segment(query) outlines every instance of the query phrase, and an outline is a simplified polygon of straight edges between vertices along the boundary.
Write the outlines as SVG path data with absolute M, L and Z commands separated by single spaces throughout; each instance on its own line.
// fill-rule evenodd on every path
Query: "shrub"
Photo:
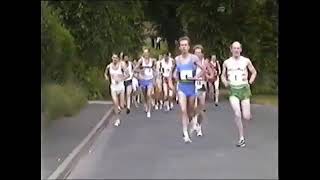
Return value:
M 106 81 L 104 77 L 104 74 L 105 66 L 101 67 L 90 66 L 87 64 L 83 62 L 79 61 L 79 63 L 75 64 L 73 67 L 73 71 L 74 77 L 81 85 L 86 91 L 87 93 L 87 98 L 90 100 L 97 100 L 110 99 L 109 89 L 109 85 Z
M 70 116 L 74 115 L 79 112 L 81 108 L 85 105 L 87 101 L 85 92 L 81 88 L 70 82 L 66 83 L 68 84 L 62 85 L 52 84 L 48 84 L 44 85 L 43 92 L 43 106 L 46 119 L 50 120 L 57 119 L 64 116 Z

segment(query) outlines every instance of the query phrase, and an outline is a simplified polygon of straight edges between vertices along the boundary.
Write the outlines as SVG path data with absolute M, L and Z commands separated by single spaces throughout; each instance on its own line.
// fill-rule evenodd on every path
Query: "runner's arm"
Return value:
M 217 61 L 218 71 L 218 76 L 222 75 L 221 74 L 221 69 L 219 61 L 217 59 L 216 63 Z
M 133 72 L 140 72 L 139 68 L 142 64 L 142 59 L 140 58 L 137 63 L 133 70 Z
M 207 63 L 206 66 L 206 71 L 208 72 L 205 73 L 206 79 L 213 79 L 214 77 L 214 72 L 209 63 Z
M 249 58 L 248 61 L 248 68 L 251 74 L 250 81 L 249 79 L 249 84 L 252 84 L 254 81 L 256 77 L 257 73 L 257 72 L 253 65 L 252 64 L 251 60 Z
M 176 74 L 177 72 L 175 67 L 169 74 L 168 83 L 170 89 L 171 89 L 174 93 L 176 89 L 175 88 L 173 82 L 173 78 L 174 78 L 178 79 L 176 78 Z
M 200 67 L 201 70 L 199 74 L 197 74 L 194 78 L 190 78 L 196 80 L 200 80 L 205 74 L 206 67 L 202 65 L 202 64 L 199 58 L 195 55 L 194 56 L 195 59 L 194 62 L 198 67 Z
M 127 69 L 130 69 L 126 67 L 125 63 L 121 63 L 121 67 L 123 72 L 124 72 L 124 76 L 122 80 L 125 80 L 130 77 L 129 70 Z
M 222 81 L 225 87 L 228 87 L 228 83 L 226 79 L 226 66 L 225 62 L 227 61 L 224 61 L 222 67 L 221 81 Z
M 110 73 L 108 72 L 110 72 L 109 69 L 110 66 L 108 65 L 107 64 L 104 74 L 106 80 L 109 81 L 109 79 Z
M 150 59 L 152 60 L 152 64 L 153 76 L 154 78 L 157 77 L 158 73 L 157 75 L 158 71 L 158 64 L 156 60 L 154 59 Z

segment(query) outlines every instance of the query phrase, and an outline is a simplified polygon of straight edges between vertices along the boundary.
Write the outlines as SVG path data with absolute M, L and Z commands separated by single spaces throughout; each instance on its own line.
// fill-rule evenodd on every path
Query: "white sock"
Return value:
M 183 130 L 184 137 L 189 137 L 189 135 L 186 129 L 184 132 Z
M 244 139 L 243 135 L 241 138 L 240 136 L 240 140 L 244 140 Z

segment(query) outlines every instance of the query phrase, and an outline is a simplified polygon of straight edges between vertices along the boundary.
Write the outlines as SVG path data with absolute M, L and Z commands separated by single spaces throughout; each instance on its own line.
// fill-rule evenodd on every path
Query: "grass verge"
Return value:
M 86 94 L 86 92 L 81 88 L 76 85 L 71 83 L 64 84 L 66 85 L 48 84 L 44 85 L 43 90 L 43 108 L 45 119 L 50 121 L 51 120 L 57 119 L 66 116 L 72 116 L 78 113 L 83 106 L 87 103 Z

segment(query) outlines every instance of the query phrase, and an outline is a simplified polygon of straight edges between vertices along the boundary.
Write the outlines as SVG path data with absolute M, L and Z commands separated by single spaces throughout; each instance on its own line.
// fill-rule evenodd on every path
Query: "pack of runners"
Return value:
M 229 101 L 234 113 L 234 120 L 237 126 L 239 134 L 239 140 L 236 147 L 246 147 L 243 129 L 243 120 L 247 121 L 251 119 L 250 104 L 250 99 L 251 95 L 250 86 L 255 80 L 257 73 L 249 58 L 241 56 L 242 48 L 240 42 L 233 42 L 230 47 L 232 56 L 223 62 L 221 71 L 220 64 L 215 55 L 205 56 L 203 46 L 199 44 L 194 46 L 192 53 L 189 52 L 190 48 L 190 39 L 185 36 L 179 39 L 179 46 L 180 54 L 173 58 L 169 52 L 158 57 L 158 59 L 150 57 L 150 51 L 148 48 L 144 49 L 141 57 L 137 60 L 131 60 L 127 54 L 122 53 L 112 55 L 112 62 L 106 66 L 105 77 L 110 85 L 110 92 L 114 106 L 114 111 L 116 115 L 115 126 L 119 126 L 124 115 L 131 113 L 131 102 L 137 109 L 142 102 L 147 118 L 151 118 L 152 111 L 162 111 L 166 112 L 170 111 L 174 108 L 175 104 L 179 104 L 181 112 L 182 132 L 184 142 L 188 143 L 192 142 L 191 138 L 194 131 L 197 136 L 202 136 L 202 122 L 206 117 L 206 99 L 211 98 L 214 102 L 215 106 L 218 106 L 219 100 L 219 84 L 220 80 L 229 90 Z M 250 77 L 247 75 L 250 70 Z

